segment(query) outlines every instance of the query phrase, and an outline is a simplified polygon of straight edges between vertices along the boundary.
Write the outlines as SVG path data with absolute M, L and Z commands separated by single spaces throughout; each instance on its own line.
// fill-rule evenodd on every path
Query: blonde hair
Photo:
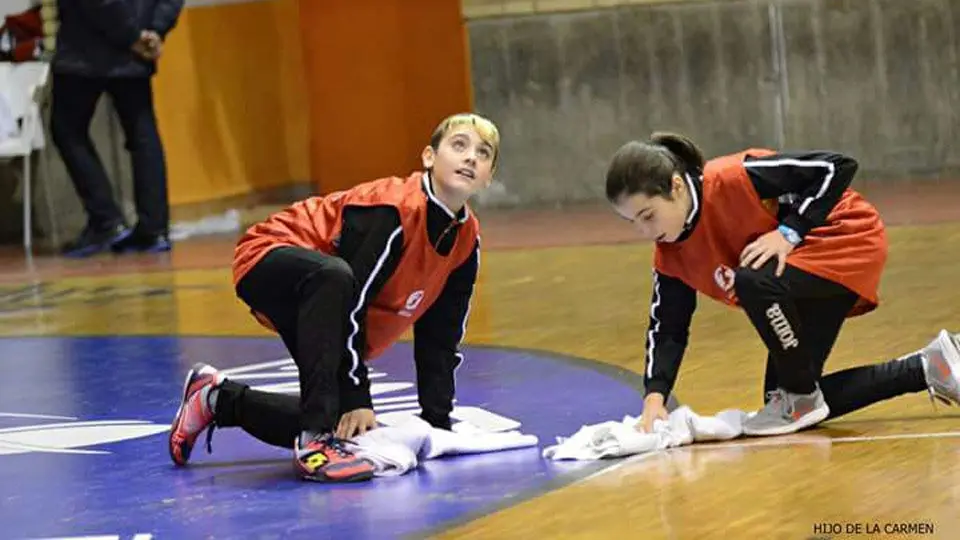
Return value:
M 430 140 L 430 146 L 435 150 L 437 150 L 442 139 L 453 129 L 460 126 L 467 125 L 471 126 L 481 138 L 481 139 L 492 147 L 494 153 L 492 166 L 495 168 L 499 157 L 500 141 L 500 136 L 498 127 L 490 120 L 482 116 L 472 113 L 458 113 L 445 118 L 436 128 L 433 133 Z

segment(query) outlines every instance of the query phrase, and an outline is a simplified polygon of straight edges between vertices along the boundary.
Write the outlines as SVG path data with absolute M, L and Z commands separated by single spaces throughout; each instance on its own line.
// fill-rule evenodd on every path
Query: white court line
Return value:
M 375 411 L 379 413 L 380 412 L 397 411 L 407 409 L 418 414 L 420 411 L 420 407 L 418 402 L 414 401 L 414 402 L 380 405 L 375 405 Z
M 67 420 L 79 420 L 75 417 L 35 414 L 13 413 L 5 412 L 0 412 L 0 417 L 26 418 L 35 419 Z
M 226 376 L 238 380 L 277 377 L 296 377 L 298 369 L 292 358 L 262 362 L 233 368 L 220 369 L 219 372 Z M 281 373 L 273 372 L 261 374 L 251 374 L 236 376 L 242 374 L 263 369 L 271 369 L 278 368 Z M 367 373 L 369 379 L 381 378 L 387 376 L 386 373 L 373 370 Z
M 960 431 L 956 432 L 943 432 L 864 436 L 838 437 L 831 437 L 827 436 L 817 437 L 802 435 L 778 441 L 774 438 L 758 439 L 751 441 L 716 443 L 701 446 L 701 448 L 719 448 L 765 446 L 778 446 L 807 445 L 860 442 L 869 442 L 893 440 L 903 440 L 937 438 L 947 438 L 960 437 Z
M 235 381 L 246 380 L 273 379 L 296 378 L 299 376 L 298 372 L 292 371 L 282 371 L 278 372 L 254 373 L 227 374 L 226 377 Z M 368 379 L 373 379 L 382 378 L 387 375 L 384 373 L 373 373 L 368 375 Z
M 298 378 L 298 373 L 294 372 L 268 372 L 266 373 L 249 373 L 227 374 L 228 378 L 235 381 L 248 380 L 271 379 Z
M 101 421 L 89 421 L 60 423 L 44 424 L 12 427 L 10 428 L 0 428 L 0 434 L 13 433 L 27 431 L 39 431 L 52 430 L 64 428 L 96 427 L 118 425 L 142 425 L 149 424 L 149 421 L 139 420 L 103 420 Z
M 790 435 L 782 437 L 772 437 L 761 439 L 744 440 L 740 442 L 730 442 L 691 444 L 646 453 L 638 454 L 624 458 L 618 463 L 585 477 L 573 484 L 583 483 L 618 470 L 626 466 L 635 464 L 651 457 L 662 455 L 671 451 L 696 448 L 704 450 L 738 448 L 763 447 L 784 447 L 802 445 L 819 445 L 840 443 L 876 442 L 881 441 L 944 438 L 960 438 L 960 431 L 953 432 L 943 432 L 864 436 L 839 437 L 799 435 Z
M 261 369 L 274 368 L 283 366 L 294 362 L 292 358 L 288 358 L 284 359 L 257 363 L 234 368 L 219 370 L 222 374 L 229 376 L 230 375 L 234 375 L 238 373 L 244 373 Z
M 110 454 L 106 451 L 56 447 L 36 445 L 0 439 L 0 449 L 4 448 L 17 451 L 25 452 L 37 452 L 54 453 L 71 454 L 94 455 Z
M 402 396 L 379 398 L 373 398 L 372 401 L 374 405 L 381 404 L 395 403 L 402 402 L 418 402 L 418 394 L 413 394 L 411 395 Z

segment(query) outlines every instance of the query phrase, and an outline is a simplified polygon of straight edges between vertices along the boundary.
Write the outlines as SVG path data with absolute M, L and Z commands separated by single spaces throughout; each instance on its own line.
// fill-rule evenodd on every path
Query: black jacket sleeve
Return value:
M 344 207 L 341 234 L 337 243 L 337 254 L 350 265 L 357 283 L 356 300 L 349 313 L 346 326 L 347 338 L 345 356 L 341 362 L 339 388 L 342 413 L 361 408 L 373 408 L 364 355 L 366 348 L 366 308 L 369 301 L 376 296 L 395 270 L 402 252 L 403 240 L 402 227 L 397 209 L 389 206 L 363 207 Z
M 782 153 L 763 157 L 749 156 L 745 158 L 744 165 L 760 199 L 778 199 L 789 204 L 790 210 L 782 217 L 781 222 L 795 230 L 803 237 L 813 228 L 823 225 L 826 219 L 844 192 L 850 185 L 858 167 L 857 161 L 840 153 L 822 152 Z
M 452 410 L 455 391 L 455 381 L 454 372 L 463 360 L 460 345 L 465 333 L 471 300 L 479 269 L 480 242 L 478 237 L 470 256 L 450 274 L 438 298 L 414 324 L 414 351 L 417 374 L 417 385 L 422 418 L 435 427 L 449 430 L 451 425 L 450 414 Z
M 673 389 L 688 341 L 690 324 L 696 308 L 696 291 L 681 280 L 653 271 L 653 290 L 646 344 L 644 382 L 645 394 L 660 393 L 667 399 Z
M 86 20 L 101 33 L 115 46 L 124 50 L 129 49 L 140 39 L 140 34 L 143 29 L 138 26 L 135 14 L 131 12 L 125 0 L 76 0 L 83 10 Z
M 184 0 L 158 0 L 154 8 L 150 28 L 158 33 L 163 39 L 174 28 L 181 12 L 184 6 Z

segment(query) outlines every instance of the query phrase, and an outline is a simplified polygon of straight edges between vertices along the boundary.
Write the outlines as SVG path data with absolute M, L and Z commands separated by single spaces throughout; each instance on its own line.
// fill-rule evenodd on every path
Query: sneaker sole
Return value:
M 174 464 L 178 466 L 185 466 L 189 458 L 188 454 L 182 463 L 178 462 L 175 457 L 173 449 L 175 444 L 173 440 L 173 436 L 180 421 L 182 414 L 187 403 L 190 382 L 194 375 L 199 372 L 199 368 L 193 367 L 185 376 L 182 393 L 181 402 L 177 412 L 171 425 L 170 434 L 168 438 L 168 452 Z
M 940 347 L 942 360 L 949 372 L 948 374 L 940 374 L 946 378 L 952 378 L 957 385 L 960 385 L 960 376 L 957 375 L 960 370 L 960 346 L 955 342 L 955 338 L 946 329 L 942 329 L 934 341 Z M 931 397 L 948 406 L 954 406 L 960 404 L 960 395 L 957 395 L 956 387 L 942 387 L 935 384 L 930 386 Z
M 63 256 L 68 258 L 77 259 L 87 258 L 96 255 L 110 251 L 110 243 L 93 246 L 87 246 L 87 247 L 61 253 Z
M 828 406 L 824 404 L 824 407 L 811 412 L 803 416 L 798 420 L 788 425 L 766 429 L 752 430 L 744 426 L 743 435 L 760 436 L 771 436 L 791 434 L 796 432 L 813 426 L 825 420 L 829 415 L 830 411 Z
M 87 258 L 102 253 L 111 251 L 115 244 L 124 240 L 132 234 L 132 230 L 127 229 L 114 237 L 106 241 L 102 244 L 90 245 L 83 248 L 67 251 L 62 253 L 63 256 L 69 258 Z
M 295 458 L 293 465 L 296 473 L 302 480 L 319 483 L 352 483 L 372 480 L 374 476 L 374 471 L 372 466 L 370 471 L 358 473 L 337 478 L 322 474 L 316 475 L 312 474 L 306 469 L 302 465 L 299 459 Z M 294 447 L 298 449 L 299 445 L 295 439 Z
M 372 480 L 374 476 L 373 472 L 357 474 L 342 478 L 333 478 L 326 476 L 312 476 L 301 473 L 301 478 L 307 481 L 319 483 L 354 483 Z

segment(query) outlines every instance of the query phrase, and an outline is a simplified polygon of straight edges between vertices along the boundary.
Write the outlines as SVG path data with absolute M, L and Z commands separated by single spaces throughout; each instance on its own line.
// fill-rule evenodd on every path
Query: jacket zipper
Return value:
M 451 221 L 444 231 L 439 235 L 437 240 L 434 246 L 435 251 L 439 252 L 439 245 L 448 233 L 459 223 L 455 220 Z

